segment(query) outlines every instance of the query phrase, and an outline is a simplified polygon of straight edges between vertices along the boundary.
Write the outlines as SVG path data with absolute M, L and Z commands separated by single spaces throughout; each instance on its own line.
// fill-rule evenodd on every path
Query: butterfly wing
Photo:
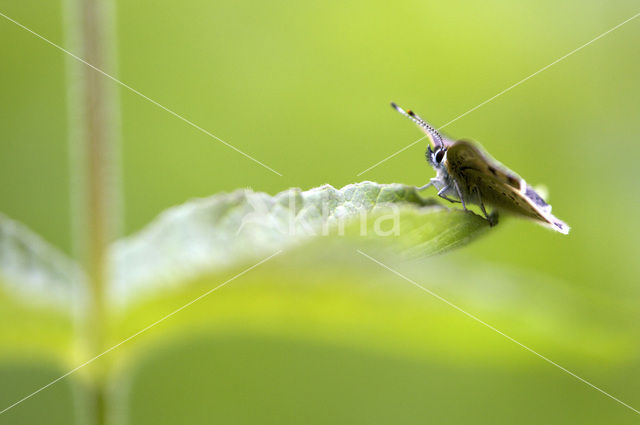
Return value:
M 535 220 L 555 230 L 565 234 L 569 233 L 569 226 L 551 214 L 551 206 L 546 203 L 542 197 L 521 178 L 503 167 L 493 160 L 468 141 L 457 141 L 447 151 L 447 166 L 449 174 L 458 182 L 462 191 L 471 202 L 477 203 L 481 201 L 500 209 Z

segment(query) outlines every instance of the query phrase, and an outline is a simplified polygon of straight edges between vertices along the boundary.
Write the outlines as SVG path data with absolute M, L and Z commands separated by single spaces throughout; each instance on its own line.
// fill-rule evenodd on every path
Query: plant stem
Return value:
M 84 264 L 89 282 L 87 309 L 80 313 L 80 352 L 92 357 L 102 352 L 106 348 L 106 255 L 108 244 L 115 235 L 114 229 L 117 215 L 114 206 L 119 199 L 116 192 L 116 185 L 117 109 L 114 87 L 98 72 L 76 61 L 70 61 L 68 75 L 70 114 L 70 150 L 72 157 L 72 181 L 74 249 Z M 65 11 L 68 47 L 80 53 L 83 59 L 98 68 L 108 72 L 114 56 L 110 49 L 112 17 L 111 0 L 66 0 Z M 105 393 L 106 370 L 97 362 L 87 366 L 85 376 L 89 378 L 80 388 L 81 422 L 89 421 L 97 425 L 107 424 L 107 397 Z

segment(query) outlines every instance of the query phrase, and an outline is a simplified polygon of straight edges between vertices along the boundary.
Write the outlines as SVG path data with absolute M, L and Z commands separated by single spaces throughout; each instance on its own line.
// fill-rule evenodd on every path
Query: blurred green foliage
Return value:
M 121 88 L 124 233 L 133 234 L 164 209 L 192 198 L 245 187 L 274 194 L 289 187 L 311 188 L 328 182 L 337 187 L 360 180 L 423 185 L 433 173 L 424 160 L 424 143 L 418 144 L 359 177 L 359 173 L 422 135 L 387 106 L 390 99 L 413 109 L 439 127 L 638 12 L 633 1 L 407 2 L 234 2 L 129 0 L 117 3 L 118 78 L 284 174 L 280 178 L 130 92 Z M 227 306 L 238 321 L 225 327 L 225 321 L 206 324 L 210 310 L 200 310 L 202 330 L 175 326 L 176 340 L 147 344 L 146 360 L 126 366 L 120 374 L 132 388 L 119 394 L 134 423 L 219 422 L 234 423 L 426 423 L 528 423 L 629 423 L 637 418 L 634 413 L 423 293 L 410 292 L 406 297 L 428 311 L 397 322 L 413 331 L 404 340 L 371 318 L 388 302 L 387 319 L 397 318 L 405 301 L 386 300 L 389 293 L 408 284 L 361 257 L 342 267 L 310 258 L 304 267 L 278 263 L 283 272 L 257 273 L 243 284 L 275 289 L 263 298 L 241 297 Z M 452 137 L 477 139 L 493 156 L 534 184 L 546 184 L 555 214 L 573 227 L 567 238 L 520 220 L 503 220 L 491 235 L 438 261 L 397 266 L 412 271 L 411 277 L 499 328 L 637 408 L 640 404 L 638 253 L 640 204 L 638 200 L 640 108 L 640 21 L 636 19 L 445 128 Z M 63 54 L 10 22 L 0 19 L 1 78 L 0 211 L 25 223 L 66 252 L 71 250 L 65 64 Z M 0 11 L 59 44 L 64 44 L 61 2 L 0 0 Z M 68 370 L 60 366 L 9 364 L 0 367 L 0 400 L 7 405 Z M 308 313 L 287 303 L 272 308 L 283 316 L 267 324 L 280 333 L 246 329 L 242 317 L 292 292 L 290 288 L 307 285 L 311 274 L 333 292 L 300 295 L 316 320 L 293 326 Z M 48 422 L 68 423 L 72 415 L 68 385 L 61 382 L 7 414 L 8 423 L 34 423 L 42 411 L 52 412 Z M 191 286 L 178 296 L 146 301 L 131 333 L 221 281 L 218 275 Z M 337 309 L 352 326 L 342 338 L 342 326 L 327 326 Z M 363 285 L 370 290 L 351 295 L 352 285 Z M 381 303 L 368 300 L 369 291 L 380 292 Z M 223 303 L 226 292 L 213 295 L 210 303 Z

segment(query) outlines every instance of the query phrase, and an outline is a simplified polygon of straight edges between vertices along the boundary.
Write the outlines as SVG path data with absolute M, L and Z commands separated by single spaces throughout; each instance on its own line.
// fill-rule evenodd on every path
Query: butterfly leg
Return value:
M 481 210 L 488 222 L 489 222 L 490 226 L 493 226 L 497 224 L 497 214 L 495 211 L 491 215 L 487 214 L 484 204 L 482 200 L 480 192 L 477 186 L 473 189 L 476 194 L 479 206 L 480 206 Z
M 431 178 L 429 183 L 420 187 L 417 188 L 418 191 L 421 191 L 426 189 L 430 187 L 430 186 L 434 186 L 435 184 L 438 180 L 437 178 Z
M 460 201 L 462 204 L 463 208 L 465 211 L 467 210 L 465 202 L 461 191 L 457 182 L 457 181 L 454 180 L 454 185 L 457 193 L 460 199 Z
M 491 221 L 488 214 L 487 213 L 480 194 L 479 190 L 476 188 L 475 187 L 475 191 L 477 195 L 478 201 L 480 207 L 482 212 L 487 220 Z
M 437 195 L 446 200 L 453 203 L 457 203 L 461 201 L 459 201 L 452 199 L 446 196 L 445 193 L 449 188 L 449 186 L 446 186 L 439 190 L 439 191 L 437 194 Z

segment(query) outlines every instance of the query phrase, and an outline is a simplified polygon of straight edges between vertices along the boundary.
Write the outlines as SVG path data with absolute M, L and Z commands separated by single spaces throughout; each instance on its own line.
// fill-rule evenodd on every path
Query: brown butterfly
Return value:
M 560 233 L 568 234 L 570 229 L 568 225 L 551 214 L 551 208 L 538 193 L 521 178 L 481 151 L 479 147 L 466 140 L 453 141 L 442 137 L 436 129 L 410 110 L 405 110 L 392 102 L 392 107 L 415 122 L 426 134 L 430 141 L 426 154 L 427 161 L 438 173 L 428 184 L 419 188 L 420 191 L 434 185 L 438 191 L 439 196 L 451 202 L 461 202 L 464 210 L 469 202 L 478 205 L 484 215 L 491 224 L 495 224 L 495 218 L 487 213 L 485 203 L 492 206 L 497 210 L 509 212 L 535 221 Z

